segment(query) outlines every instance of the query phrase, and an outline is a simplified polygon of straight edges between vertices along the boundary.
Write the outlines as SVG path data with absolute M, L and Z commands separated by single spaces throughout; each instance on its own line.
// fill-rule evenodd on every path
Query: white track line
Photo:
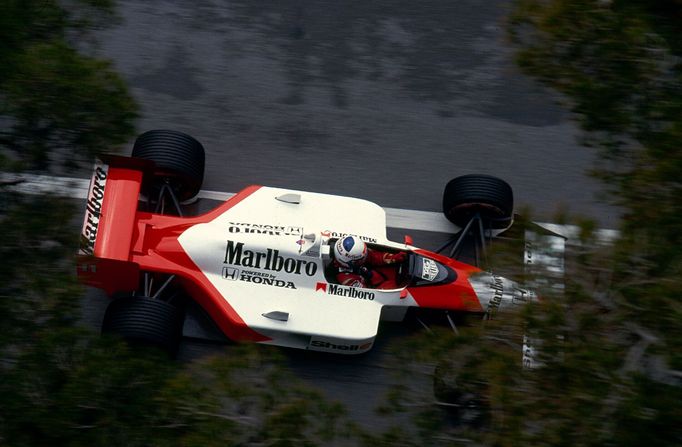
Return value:
M 1 183 L 14 182 L 20 182 L 10 186 L 13 190 L 28 194 L 53 194 L 66 197 L 81 199 L 86 199 L 89 183 L 89 179 L 47 176 L 43 175 L 15 175 L 0 173 L 0 179 Z M 426 231 L 446 233 L 454 233 L 456 227 L 451 223 L 439 212 L 434 212 L 393 208 L 385 208 L 388 227 L 406 229 L 418 231 Z M 576 241 L 580 232 L 580 227 L 573 225 L 561 225 L 550 223 L 537 223 L 545 228 L 565 237 L 570 241 Z M 235 193 L 201 190 L 198 195 L 199 198 L 224 201 L 232 197 Z M 601 229 L 597 232 L 600 242 L 609 243 L 617 238 L 619 233 L 615 230 Z
M 63 177 L 56 177 L 40 175 L 16 175 L 0 173 L 0 180 L 3 184 L 8 183 L 19 182 L 10 187 L 12 190 L 23 193 L 39 195 L 44 194 L 53 194 L 58 196 L 85 199 L 87 195 L 90 180 L 86 179 Z

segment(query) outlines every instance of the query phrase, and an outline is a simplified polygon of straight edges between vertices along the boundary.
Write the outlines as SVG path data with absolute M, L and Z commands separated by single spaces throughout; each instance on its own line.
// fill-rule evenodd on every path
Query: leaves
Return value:
M 133 123 L 137 115 L 137 108 L 121 78 L 111 69 L 109 63 L 79 53 L 69 42 L 69 32 L 84 32 L 91 23 L 89 19 L 99 16 L 92 11 L 109 16 L 112 6 L 110 1 L 84 1 L 91 11 L 91 15 L 86 15 L 81 11 L 75 14 L 52 1 L 33 1 L 21 2 L 3 0 L 0 28 L 7 44 L 0 51 L 0 63 L 3 69 L 0 75 L 0 116 L 4 125 L 0 128 L 0 147 L 3 157 L 15 160 L 14 169 L 33 169 L 46 170 L 60 168 L 71 168 L 83 161 L 90 161 L 96 154 L 110 150 L 111 146 L 125 142 L 134 131 Z
M 0 275 L 0 349 L 4 350 L 7 345 L 19 345 L 30 341 L 35 333 L 40 330 L 72 323 L 77 318 L 78 298 L 83 291 L 75 282 L 73 257 L 78 237 L 64 230 L 64 223 L 70 219 L 73 211 L 72 205 L 64 200 L 45 196 L 24 196 L 3 191 L 0 197 L 0 232 L 3 236 L 3 241 L 0 245 L 0 257 L 4 260 Z
M 43 336 L 19 357 L 13 368 L 0 372 L 0 388 L 5 404 L 0 415 L 3 437 L 10 445 L 133 446 L 165 445 L 202 446 L 258 445 L 263 444 L 278 446 L 301 445 L 319 445 L 338 436 L 341 413 L 339 406 L 327 404 L 317 393 L 302 388 L 281 367 L 274 353 L 252 345 L 227 350 L 223 355 L 184 367 L 167 359 L 161 352 L 149 349 L 131 350 L 119 341 L 99 337 L 82 330 L 62 329 Z
M 626 210 L 620 238 L 610 251 L 590 245 L 592 227 L 583 225 L 582 249 L 569 253 L 564 295 L 548 294 L 550 301 L 530 306 L 517 317 L 537 341 L 543 367 L 519 372 L 511 354 L 489 340 L 509 340 L 518 321 L 512 318 L 484 331 L 460 328 L 456 343 L 424 338 L 413 341 L 411 351 L 436 363 L 436 390 L 450 384 L 449 397 L 459 409 L 434 416 L 432 406 L 422 411 L 435 422 L 418 443 L 434 445 L 471 442 L 493 445 L 676 445 L 682 442 L 680 419 L 682 318 L 679 294 L 682 269 L 682 212 L 680 172 L 682 157 L 680 147 L 682 123 L 681 3 L 675 1 L 519 0 L 510 22 L 512 35 L 519 48 L 519 62 L 526 71 L 564 94 L 586 134 L 586 140 L 600 152 L 598 176 L 609 184 L 615 201 Z M 473 388 L 478 395 L 484 395 L 489 418 L 482 427 L 467 423 L 459 398 Z M 401 393 L 403 403 L 426 393 L 408 385 Z M 470 387 L 477 382 L 485 385 L 482 390 Z M 405 364 L 415 367 L 418 363 L 404 358 Z

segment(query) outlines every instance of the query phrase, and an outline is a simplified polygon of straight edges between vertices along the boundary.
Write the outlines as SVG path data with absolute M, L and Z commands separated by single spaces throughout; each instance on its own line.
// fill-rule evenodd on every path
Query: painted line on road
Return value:
M 11 189 L 25 194 L 54 194 L 60 196 L 79 199 L 86 199 L 90 179 L 37 175 L 16 175 L 0 173 L 0 180 L 3 184 L 12 183 Z M 427 231 L 445 233 L 453 233 L 458 229 L 439 212 L 412 210 L 385 207 L 387 227 L 421 231 Z M 537 223 L 543 227 L 566 238 L 570 241 L 579 239 L 580 229 L 577 225 L 562 225 L 550 223 Z M 220 201 L 224 201 L 235 195 L 234 193 L 203 190 L 198 193 L 198 198 Z M 615 240 L 619 234 L 617 230 L 601 229 L 597 231 L 597 240 L 603 243 L 609 243 Z

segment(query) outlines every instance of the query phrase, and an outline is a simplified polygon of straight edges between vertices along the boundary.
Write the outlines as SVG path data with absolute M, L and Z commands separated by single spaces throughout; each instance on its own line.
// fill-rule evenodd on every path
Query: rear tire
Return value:
M 155 175 L 147 191 L 149 195 L 157 194 L 163 184 L 167 182 L 174 192 L 179 201 L 185 201 L 193 197 L 200 191 L 203 181 L 205 165 L 205 152 L 202 144 L 189 135 L 178 131 L 170 130 L 150 130 L 138 136 L 133 147 L 132 156 L 152 161 L 157 165 Z
M 482 218 L 486 227 L 493 229 L 500 229 L 507 228 L 511 223 L 513 215 L 513 194 L 511 186 L 505 181 L 493 176 L 478 174 L 459 176 L 453 179 L 446 185 L 443 196 L 443 212 L 446 218 L 459 227 L 464 227 L 477 214 Z
M 132 296 L 114 299 L 109 305 L 105 313 L 102 325 L 102 334 L 116 334 L 132 344 L 139 344 L 157 347 L 174 357 L 177 352 L 182 335 L 184 316 L 181 310 L 167 302 L 147 297 Z

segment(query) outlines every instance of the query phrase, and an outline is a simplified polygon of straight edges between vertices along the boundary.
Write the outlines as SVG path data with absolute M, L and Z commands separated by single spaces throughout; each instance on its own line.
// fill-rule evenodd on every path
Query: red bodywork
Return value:
M 96 240 L 92 254 L 78 256 L 78 276 L 83 283 L 102 289 L 111 296 L 117 293 L 129 293 L 139 289 L 139 271 L 148 271 L 176 275 L 189 295 L 206 310 L 221 330 L 233 340 L 265 341 L 269 339 L 250 329 L 225 299 L 212 298 L 221 296 L 181 247 L 178 238 L 184 230 L 196 224 L 208 222 L 226 211 L 257 190 L 259 186 L 248 187 L 232 198 L 208 213 L 199 216 L 186 218 L 137 211 L 139 195 L 142 185 L 143 173 L 133 159 L 117 157 L 106 161 L 110 163 L 106 181 L 106 193 L 102 199 Z M 133 166 L 128 168 L 126 160 L 132 160 Z
M 453 269 L 457 274 L 457 278 L 454 282 L 441 285 L 407 288 L 420 307 L 448 310 L 456 311 L 477 312 L 482 312 L 484 311 L 475 292 L 472 288 L 468 280 L 471 275 L 481 272 L 480 268 L 422 249 L 416 249 L 415 252 L 424 256 L 435 260 Z
M 102 289 L 110 296 L 120 293 L 130 293 L 139 289 L 141 272 L 157 272 L 176 276 L 184 289 L 212 318 L 225 335 L 233 340 L 266 341 L 270 339 L 251 329 L 215 288 L 182 248 L 177 238 L 186 230 L 196 224 L 210 222 L 258 190 L 261 186 L 250 186 L 208 213 L 193 217 L 178 217 L 138 211 L 138 202 L 144 175 L 154 168 L 149 163 L 139 159 L 124 157 L 110 157 L 107 161 L 109 167 L 106 176 L 106 193 L 89 200 L 85 226 L 92 215 L 98 222 L 92 224 L 96 234 L 92 245 L 78 256 L 78 276 L 83 283 Z M 468 280 L 470 275 L 481 271 L 477 268 L 425 250 L 415 249 L 416 253 L 428 257 L 448 266 L 457 272 L 457 279 L 451 283 L 432 286 L 407 288 L 420 307 L 458 311 L 479 312 L 484 311 Z M 91 210 L 91 200 L 99 200 L 96 206 Z

